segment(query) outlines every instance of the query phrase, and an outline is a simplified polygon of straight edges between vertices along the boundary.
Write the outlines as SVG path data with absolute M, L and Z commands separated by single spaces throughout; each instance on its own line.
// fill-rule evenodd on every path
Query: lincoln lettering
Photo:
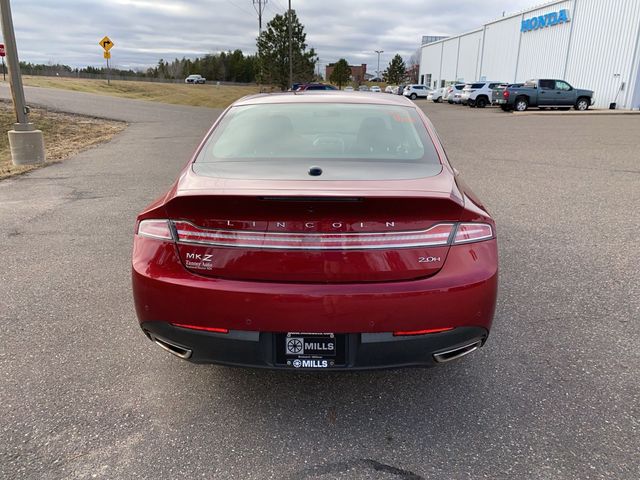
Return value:
M 273 222 L 267 221 L 244 221 L 224 220 L 224 226 L 236 229 L 243 229 L 268 230 L 272 229 L 283 230 L 299 229 L 316 230 L 322 228 L 328 228 L 335 230 L 361 229 L 379 227 L 383 224 L 386 229 L 393 229 L 397 226 L 395 221 L 387 221 L 374 224 L 358 221 L 351 223 L 340 221 L 316 222 L 318 221 L 304 221 L 300 223 L 295 222 L 277 221 Z

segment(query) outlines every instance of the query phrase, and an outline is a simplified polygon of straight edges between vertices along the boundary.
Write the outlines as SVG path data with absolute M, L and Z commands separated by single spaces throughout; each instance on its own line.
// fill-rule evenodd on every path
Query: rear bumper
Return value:
M 160 322 L 222 328 L 234 331 L 285 332 L 375 333 L 475 326 L 490 330 L 496 302 L 498 278 L 497 240 L 451 247 L 441 271 L 430 277 L 404 281 L 338 284 L 257 282 L 204 277 L 187 271 L 180 261 L 174 244 L 136 236 L 134 244 L 132 283 L 134 300 L 139 323 Z
M 227 334 L 208 333 L 175 327 L 164 322 L 145 322 L 141 326 L 145 334 L 163 348 L 193 363 L 211 363 L 232 366 L 296 370 L 301 368 L 305 370 L 360 370 L 420 366 L 432 366 L 438 363 L 445 363 L 470 353 L 484 344 L 488 335 L 488 330 L 478 327 L 464 327 L 441 333 L 404 337 L 394 337 L 392 333 L 358 334 L 346 334 L 346 364 L 342 366 L 319 368 L 310 367 L 306 368 L 289 365 L 277 365 L 275 359 L 275 341 L 273 333 L 261 332 L 231 331 Z

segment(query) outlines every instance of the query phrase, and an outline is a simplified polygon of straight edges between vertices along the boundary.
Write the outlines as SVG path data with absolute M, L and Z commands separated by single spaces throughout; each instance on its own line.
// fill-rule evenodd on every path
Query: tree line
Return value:
M 256 83 L 257 61 L 257 55 L 245 55 L 239 48 L 238 50 L 213 54 L 208 54 L 202 57 L 175 59 L 171 61 L 160 59 L 156 66 L 143 70 L 111 68 L 111 75 L 125 77 L 150 78 L 168 80 L 178 80 L 183 79 L 192 74 L 199 74 L 209 80 L 216 81 L 247 83 Z M 81 75 L 107 75 L 107 67 L 95 67 L 73 68 L 67 65 L 59 64 L 37 64 L 25 62 L 20 62 L 21 72 L 26 75 L 66 76 Z
M 257 54 L 246 55 L 240 50 L 208 54 L 201 57 L 169 60 L 160 59 L 156 65 L 145 70 L 111 68 L 113 76 L 147 78 L 166 80 L 181 80 L 192 74 L 199 74 L 211 81 L 218 81 L 248 83 L 257 83 L 276 86 L 283 90 L 290 88 L 290 71 L 294 83 L 302 83 L 320 80 L 315 74 L 315 68 L 319 60 L 314 49 L 307 45 L 304 27 L 294 11 L 280 15 L 275 15 L 257 39 Z M 20 62 L 22 73 L 28 75 L 59 75 L 63 76 L 84 75 L 106 75 L 107 69 L 103 67 L 87 67 L 80 69 L 58 64 L 36 64 Z M 407 67 L 400 55 L 395 55 L 382 76 L 387 83 L 402 84 L 407 78 Z M 332 75 L 328 80 L 341 87 L 349 82 L 351 74 L 348 62 L 341 58 L 337 63 Z M 290 58 L 289 37 L 292 45 Z

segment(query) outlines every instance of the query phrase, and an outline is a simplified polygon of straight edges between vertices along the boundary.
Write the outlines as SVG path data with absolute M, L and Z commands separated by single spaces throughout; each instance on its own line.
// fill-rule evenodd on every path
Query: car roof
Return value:
M 330 91 L 295 92 L 291 92 L 264 94 L 260 94 L 244 97 L 232 104 L 232 106 L 243 106 L 248 105 L 271 104 L 320 103 L 338 103 L 369 104 L 407 106 L 415 107 L 415 104 L 402 96 L 394 96 L 390 95 L 386 96 L 372 95 L 364 93 L 354 93 L 342 91 Z

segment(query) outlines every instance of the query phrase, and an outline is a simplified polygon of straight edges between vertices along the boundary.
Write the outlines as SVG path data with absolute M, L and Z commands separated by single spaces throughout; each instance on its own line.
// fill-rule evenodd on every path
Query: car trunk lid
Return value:
M 165 205 L 169 217 L 173 222 L 179 254 L 185 268 L 199 275 L 236 280 L 286 282 L 332 283 L 398 281 L 431 276 L 441 269 L 448 253 L 450 236 L 462 209 L 460 202 L 444 194 L 364 195 L 354 191 L 352 195 L 342 192 L 338 195 L 287 195 L 278 190 L 272 194 L 200 194 L 178 195 Z

